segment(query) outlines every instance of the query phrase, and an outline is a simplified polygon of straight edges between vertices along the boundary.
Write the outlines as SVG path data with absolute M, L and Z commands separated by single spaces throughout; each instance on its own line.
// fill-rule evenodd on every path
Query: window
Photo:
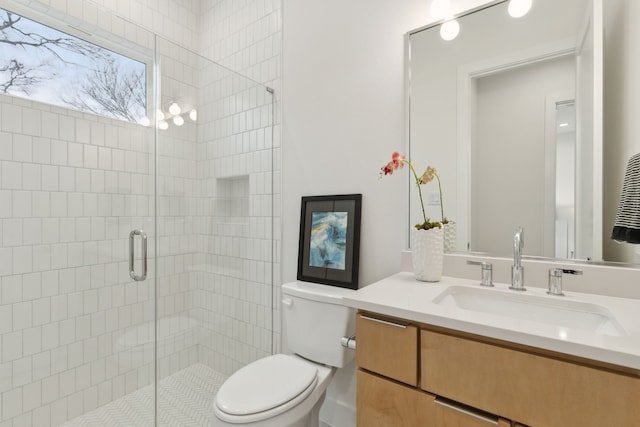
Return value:
M 7 10 L 0 8 L 0 93 L 21 97 L 131 122 L 141 122 L 146 115 L 146 64 L 67 33 L 62 32 Z

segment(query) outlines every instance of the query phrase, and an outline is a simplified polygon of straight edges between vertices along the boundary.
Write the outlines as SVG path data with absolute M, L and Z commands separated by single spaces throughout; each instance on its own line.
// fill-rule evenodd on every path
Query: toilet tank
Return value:
M 353 294 L 354 290 L 333 286 L 298 281 L 282 285 L 282 305 L 285 332 L 289 351 L 316 362 L 335 367 L 342 367 L 349 363 L 354 358 L 355 352 L 342 346 L 341 341 L 342 336 L 355 336 L 355 310 L 342 305 L 342 296 Z

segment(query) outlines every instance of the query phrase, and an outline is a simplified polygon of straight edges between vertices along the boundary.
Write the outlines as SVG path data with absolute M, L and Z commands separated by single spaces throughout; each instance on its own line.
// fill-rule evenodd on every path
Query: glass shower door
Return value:
M 40 13 L 51 9 L 48 1 L 2 1 L 4 23 L 29 25 L 22 32 L 46 37 L 55 28 L 63 34 L 56 37 L 55 54 L 45 57 L 50 51 L 24 46 L 27 57 L 2 55 L 18 62 L 38 57 L 41 62 L 22 68 L 39 67 L 38 79 L 28 81 L 31 86 L 20 93 L 5 92 L 0 97 L 0 424 L 17 426 L 104 425 L 154 425 L 155 335 L 155 180 L 155 132 L 138 113 L 155 102 L 143 95 L 151 86 L 153 74 L 153 35 L 87 2 L 81 2 L 84 11 L 91 8 L 102 17 L 149 42 L 148 47 L 135 44 L 60 12 Z M 102 76 L 123 78 L 134 75 L 147 82 L 138 87 L 142 95 L 137 104 L 129 104 L 130 110 L 98 109 L 98 100 L 106 101 L 107 94 L 98 89 L 112 89 L 120 95 L 132 94 L 118 85 L 100 87 Z M 143 280 L 141 237 L 146 235 L 148 247 L 148 273 Z M 130 234 L 133 229 L 135 257 L 133 279 L 130 275 Z M 142 71 L 125 71 L 126 57 L 137 63 Z M 67 60 L 56 73 L 57 56 Z M 1 37 L 13 37 L 7 27 Z M 74 69 L 71 63 L 84 65 Z
M 159 117 L 157 148 L 157 233 L 157 419 L 160 426 L 196 425 L 209 426 L 214 396 L 224 380 L 243 365 L 272 353 L 273 320 L 272 307 L 273 219 L 273 179 L 272 94 L 266 87 L 227 69 L 183 47 L 159 38 L 157 44 L 159 75 Z

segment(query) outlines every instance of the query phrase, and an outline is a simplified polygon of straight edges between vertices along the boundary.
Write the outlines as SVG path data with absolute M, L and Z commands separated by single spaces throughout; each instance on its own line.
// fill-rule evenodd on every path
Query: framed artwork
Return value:
M 353 289 L 358 287 L 361 204 L 362 194 L 318 196 L 302 197 L 297 280 L 326 284 Z

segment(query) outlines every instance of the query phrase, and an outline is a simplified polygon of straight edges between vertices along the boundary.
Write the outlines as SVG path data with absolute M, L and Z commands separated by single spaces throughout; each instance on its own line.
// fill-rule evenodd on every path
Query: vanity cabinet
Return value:
M 561 354 L 418 323 L 380 316 L 373 313 L 359 312 L 356 319 L 357 405 L 358 426 L 407 426 L 470 427 L 496 425 L 501 427 L 628 426 L 640 426 L 640 373 L 626 369 Z
M 535 349 L 511 347 L 506 343 L 489 343 L 478 337 L 463 337 L 422 328 L 421 333 L 421 374 L 420 387 L 433 393 L 451 398 L 492 413 L 496 413 L 530 426 L 640 426 L 640 376 L 616 372 L 614 367 L 598 367 L 557 354 L 537 354 Z
M 414 426 L 435 426 L 435 419 L 434 396 L 413 388 L 363 370 L 357 370 L 357 425 L 371 427 Z
M 434 419 L 433 423 L 424 423 L 418 425 L 425 426 L 458 427 L 488 427 L 492 426 L 505 427 L 511 427 L 512 423 L 505 419 L 487 413 L 483 413 L 477 410 L 455 402 L 450 402 L 439 397 L 433 399 L 434 407 Z
M 356 319 L 357 341 L 356 364 L 360 367 L 369 371 L 378 373 L 388 378 L 416 387 L 418 383 L 418 337 L 419 330 L 416 326 L 403 321 L 384 319 L 377 316 L 370 316 L 360 312 Z

